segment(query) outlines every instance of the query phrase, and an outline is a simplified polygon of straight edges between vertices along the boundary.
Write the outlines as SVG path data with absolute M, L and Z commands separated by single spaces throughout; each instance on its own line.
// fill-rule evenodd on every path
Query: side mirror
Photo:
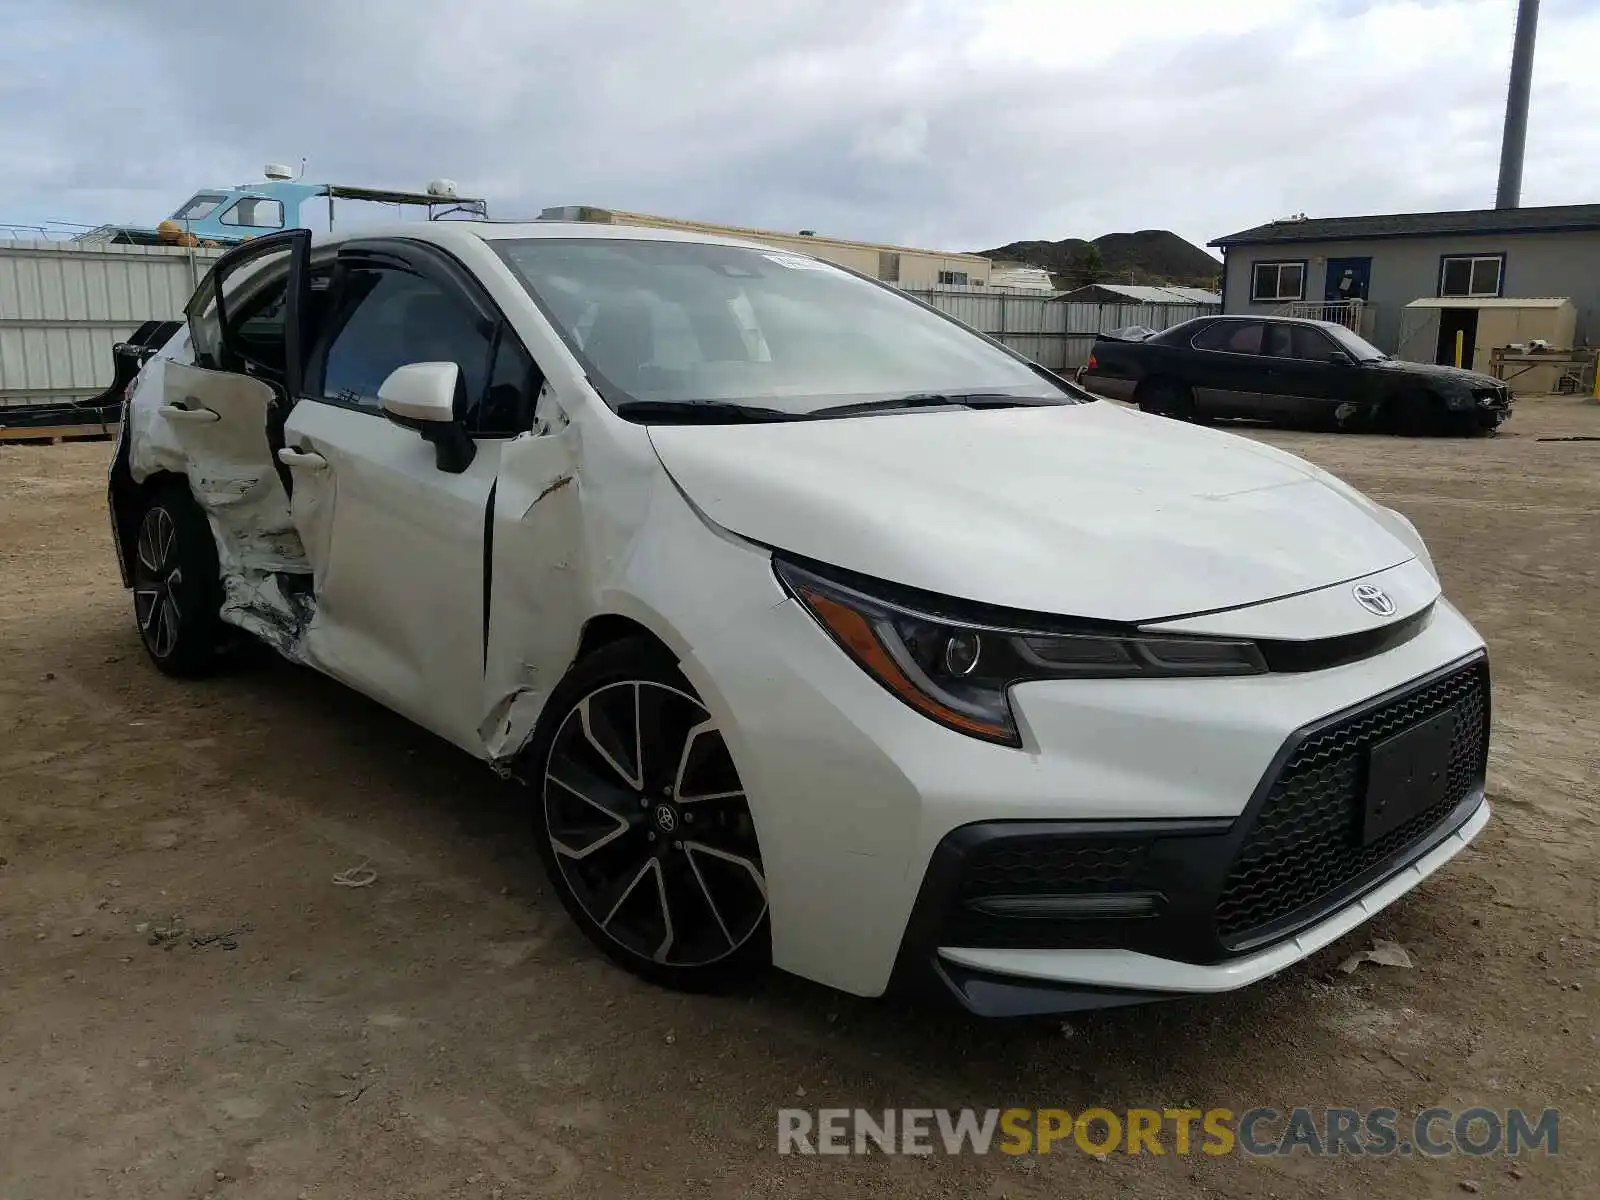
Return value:
M 1329 356 L 1327 361 L 1332 365 L 1347 366 L 1353 365 L 1354 360 L 1348 353 L 1338 350 L 1334 350 Z
M 378 389 L 378 398 L 385 412 L 403 424 L 449 422 L 454 420 L 456 394 L 460 378 L 460 369 L 454 362 L 424 362 L 401 366 L 391 373 Z
M 455 362 L 424 362 L 404 365 L 392 372 L 378 389 L 378 398 L 386 416 L 395 423 L 414 430 L 435 447 L 436 465 L 440 470 L 458 474 L 464 472 L 475 459 L 476 445 L 456 418 L 457 401 L 462 389 L 460 368 Z

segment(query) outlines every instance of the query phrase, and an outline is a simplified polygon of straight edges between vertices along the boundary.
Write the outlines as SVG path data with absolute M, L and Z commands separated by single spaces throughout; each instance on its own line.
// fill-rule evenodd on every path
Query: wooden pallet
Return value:
M 119 423 L 113 422 L 108 424 L 94 423 L 35 427 L 21 426 L 7 427 L 0 424 L 0 443 L 18 443 L 57 444 L 62 442 L 111 440 L 117 434 Z

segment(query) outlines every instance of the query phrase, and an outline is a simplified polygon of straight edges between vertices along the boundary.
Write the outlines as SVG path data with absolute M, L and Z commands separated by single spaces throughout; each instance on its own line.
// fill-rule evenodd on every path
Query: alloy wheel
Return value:
M 704 967 L 733 955 L 760 929 L 767 910 L 766 888 L 754 828 L 742 786 L 715 721 L 694 696 L 663 682 L 636 680 L 606 684 L 588 693 L 568 710 L 553 740 L 542 787 L 546 825 L 558 870 L 585 913 L 606 937 L 632 954 L 655 963 L 675 967 Z
M 181 614 L 178 596 L 183 580 L 182 568 L 177 564 L 177 536 L 172 517 L 164 506 L 156 505 L 147 510 L 141 523 L 137 540 L 134 570 L 134 599 L 136 620 L 150 653 L 157 659 L 166 659 L 173 653 L 179 637 Z

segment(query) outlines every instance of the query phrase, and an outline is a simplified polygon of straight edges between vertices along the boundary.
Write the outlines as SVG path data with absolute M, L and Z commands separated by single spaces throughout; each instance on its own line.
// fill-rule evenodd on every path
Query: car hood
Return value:
M 1129 622 L 1141 622 L 1252 604 L 1368 575 L 1414 558 L 1412 550 L 1378 520 L 1375 506 L 1319 470 L 1285 453 L 1245 438 L 1132 412 L 1105 403 L 979 411 L 965 410 L 761 424 L 651 426 L 650 436 L 663 465 L 689 499 L 714 522 L 753 541 L 863 574 L 954 597 L 1038 612 Z
M 1425 377 L 1431 380 L 1453 383 L 1472 388 L 1498 388 L 1502 386 L 1502 382 L 1486 374 L 1453 366 L 1424 363 L 1398 359 L 1382 359 L 1369 364 L 1374 368 L 1401 372 L 1410 375 Z

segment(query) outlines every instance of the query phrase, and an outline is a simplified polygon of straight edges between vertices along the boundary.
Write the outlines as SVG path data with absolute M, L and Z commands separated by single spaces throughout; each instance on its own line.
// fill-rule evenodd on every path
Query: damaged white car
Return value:
M 705 236 L 597 225 L 440 223 L 314 240 L 302 230 L 261 238 L 223 257 L 195 294 L 186 323 L 132 384 L 109 487 L 116 544 L 146 649 L 169 674 L 209 671 L 248 635 L 351 686 L 523 782 L 549 876 L 574 919 L 602 950 L 643 976 L 680 987 L 719 987 L 771 964 L 854 993 L 933 992 L 981 1013 L 1043 1012 L 1237 988 L 1279 970 L 1353 928 L 1458 853 L 1484 826 L 1490 683 L 1482 640 L 1448 602 L 1413 526 L 1297 458 L 1238 437 L 1133 413 L 1094 398 L 892 288 L 807 257 Z

